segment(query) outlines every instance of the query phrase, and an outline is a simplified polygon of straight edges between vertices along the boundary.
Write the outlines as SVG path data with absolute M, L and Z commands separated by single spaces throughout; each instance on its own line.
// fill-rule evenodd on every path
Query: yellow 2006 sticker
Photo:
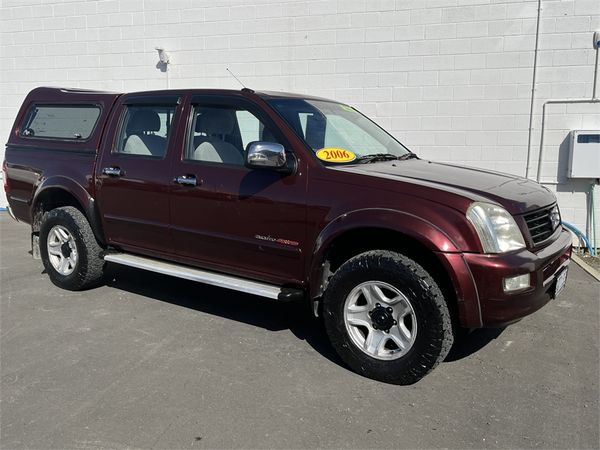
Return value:
M 339 163 L 350 162 L 356 160 L 356 155 L 352 151 L 340 148 L 322 148 L 316 152 L 317 157 L 322 160 L 328 162 Z

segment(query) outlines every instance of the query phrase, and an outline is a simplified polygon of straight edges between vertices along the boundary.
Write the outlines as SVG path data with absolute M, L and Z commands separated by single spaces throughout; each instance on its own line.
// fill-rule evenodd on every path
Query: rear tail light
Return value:
M 7 164 L 6 160 L 4 160 L 2 168 L 2 172 L 4 188 L 5 193 L 8 194 L 10 191 L 10 184 L 7 172 Z

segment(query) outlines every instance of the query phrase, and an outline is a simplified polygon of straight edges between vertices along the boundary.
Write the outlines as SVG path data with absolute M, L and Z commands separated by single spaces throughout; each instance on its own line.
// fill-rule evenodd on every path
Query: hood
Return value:
M 518 214 L 550 205 L 556 201 L 554 194 L 546 188 L 533 181 L 513 175 L 479 169 L 417 159 L 402 161 L 386 161 L 356 165 L 341 166 L 335 169 L 339 170 L 397 180 L 410 183 L 433 185 L 439 189 L 448 190 L 476 201 L 489 200 L 500 204 L 512 214 Z

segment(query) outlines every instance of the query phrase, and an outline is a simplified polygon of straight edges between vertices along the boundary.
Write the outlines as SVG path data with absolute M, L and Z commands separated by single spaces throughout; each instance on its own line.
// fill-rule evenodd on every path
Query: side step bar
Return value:
M 297 300 L 304 296 L 303 290 L 277 286 L 265 283 L 199 269 L 179 264 L 125 253 L 112 253 L 104 256 L 105 261 L 159 273 L 198 282 L 251 294 L 263 297 L 285 301 Z

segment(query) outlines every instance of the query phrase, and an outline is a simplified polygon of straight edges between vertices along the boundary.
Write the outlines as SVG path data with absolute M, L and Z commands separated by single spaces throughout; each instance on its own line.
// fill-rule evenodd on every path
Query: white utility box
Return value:
M 569 178 L 600 178 L 600 130 L 589 131 L 583 130 L 572 130 L 570 134 L 569 142 L 570 148 L 568 174 Z

